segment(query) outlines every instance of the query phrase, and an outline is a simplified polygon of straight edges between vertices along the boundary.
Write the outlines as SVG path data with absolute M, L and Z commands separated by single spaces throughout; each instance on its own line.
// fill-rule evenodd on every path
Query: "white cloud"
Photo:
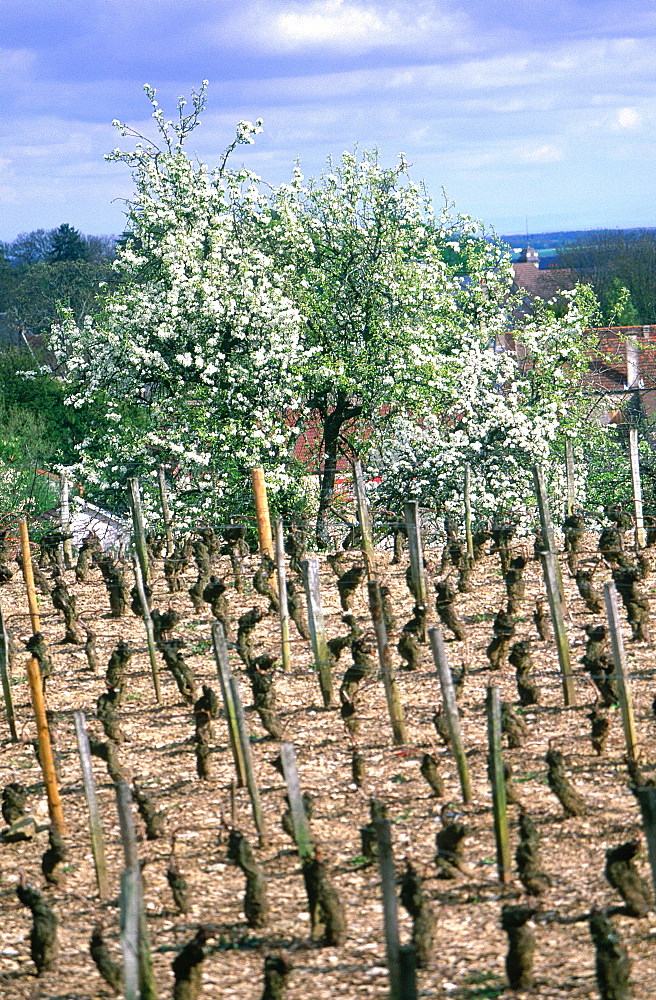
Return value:
M 385 43 L 391 40 L 395 18 L 388 18 L 386 23 L 373 9 L 347 4 L 340 0 L 326 0 L 296 9 L 282 12 L 273 19 L 273 28 L 278 41 L 283 47 L 294 48 L 310 45 L 335 45 L 349 47 Z
M 520 153 L 520 160 L 525 163 L 534 163 L 536 164 L 557 162 L 563 159 L 563 153 L 561 149 L 552 144 L 544 144 L 533 148 L 525 149 Z
M 635 107 L 624 107 L 617 111 L 614 122 L 615 126 L 623 130 L 635 130 L 641 123 L 642 119 L 640 114 Z
M 431 49 L 441 53 L 468 50 L 479 47 L 480 37 L 475 40 L 469 18 L 460 10 L 446 10 L 444 0 L 439 4 L 432 0 L 389 0 L 383 3 L 378 0 L 316 0 L 310 3 L 286 0 L 281 6 L 261 0 L 255 4 L 246 4 L 236 15 L 206 27 L 214 38 L 224 44 L 243 45 L 246 38 L 254 49 L 264 52 L 283 54 L 320 51 L 324 54 L 337 52 L 360 53 L 383 47 Z

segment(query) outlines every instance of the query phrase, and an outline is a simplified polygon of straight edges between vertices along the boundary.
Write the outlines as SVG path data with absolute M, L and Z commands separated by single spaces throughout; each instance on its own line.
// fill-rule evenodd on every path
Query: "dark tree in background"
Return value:
M 88 261 L 90 256 L 88 242 L 77 230 L 65 222 L 49 234 L 49 245 L 46 257 L 48 263 L 55 263 L 77 261 Z
M 573 269 L 582 282 L 591 284 L 601 303 L 603 322 L 621 326 L 651 324 L 656 323 L 656 229 L 630 229 L 626 230 L 601 230 L 584 233 L 574 242 L 560 248 L 557 255 L 558 267 Z M 621 303 L 622 288 L 629 292 L 628 301 Z

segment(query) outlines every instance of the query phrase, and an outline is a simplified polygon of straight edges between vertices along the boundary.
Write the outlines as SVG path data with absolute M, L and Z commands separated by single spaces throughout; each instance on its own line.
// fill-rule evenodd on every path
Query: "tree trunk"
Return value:
M 321 479 L 319 506 L 317 515 L 316 530 L 317 541 L 320 546 L 329 547 L 331 543 L 327 528 L 327 513 L 333 499 L 339 449 L 339 435 L 344 424 L 348 421 L 361 415 L 363 408 L 359 405 L 350 405 L 341 392 L 338 397 L 332 412 L 327 412 L 327 408 L 316 407 L 323 421 L 324 464 Z
M 328 548 L 330 544 L 330 539 L 327 528 L 327 513 L 333 498 L 338 456 L 338 437 L 341 423 L 336 420 L 333 414 L 325 420 L 324 439 L 325 454 L 324 465 L 321 477 L 321 484 L 316 526 L 317 541 L 321 547 Z

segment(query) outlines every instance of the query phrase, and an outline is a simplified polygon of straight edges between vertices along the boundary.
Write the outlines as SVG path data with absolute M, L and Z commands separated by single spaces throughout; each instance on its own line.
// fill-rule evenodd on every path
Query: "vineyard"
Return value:
M 579 531 L 557 558 L 564 594 L 564 625 L 572 660 L 567 700 L 540 560 L 531 539 L 515 537 L 511 527 L 477 535 L 471 560 L 454 532 L 439 547 L 426 546 L 427 614 L 417 604 L 406 544 L 378 546 L 371 561 L 357 547 L 315 557 L 333 693 L 327 697 L 309 637 L 302 534 L 288 535 L 286 566 L 291 635 L 289 669 L 283 668 L 274 566 L 247 546 L 238 525 L 192 534 L 167 555 L 166 540 L 149 545 L 147 597 L 157 654 L 159 701 L 133 567 L 87 539 L 75 563 L 64 565 L 56 533 L 32 548 L 42 642 L 35 644 L 16 534 L 7 532 L 0 597 L 9 646 L 16 739 L 12 738 L 7 707 L 0 715 L 0 778 L 5 823 L 0 844 L 0 991 L 5 998 L 78 1000 L 124 993 L 119 896 L 126 862 L 124 822 L 119 823 L 117 788 L 130 789 L 153 981 L 141 994 L 185 998 L 382 998 L 390 995 L 380 831 L 389 828 L 395 869 L 399 941 L 416 945 L 416 990 L 394 995 L 462 999 L 530 995 L 548 998 L 645 998 L 654 996 L 656 930 L 646 838 L 635 788 L 649 784 L 656 751 L 655 662 L 648 605 L 653 589 L 649 549 L 633 551 L 631 530 L 619 519 L 601 535 Z M 228 726 L 212 636 L 217 620 L 227 632 L 229 667 L 244 708 L 260 819 L 235 768 L 235 740 Z M 31 655 L 40 665 L 65 833 L 50 825 L 25 666 Z M 490 686 L 499 692 L 511 864 L 500 868 L 488 759 Z M 612 577 L 618 590 L 637 745 L 629 761 L 602 589 Z M 393 729 L 371 616 L 367 567 L 380 582 L 394 678 L 406 738 Z M 106 866 L 106 891 L 95 872 L 75 713 L 82 713 L 90 744 Z M 427 628 L 442 629 L 471 791 L 465 795 Z M 288 770 L 289 743 L 293 748 L 310 841 L 302 841 Z M 310 868 L 316 874 L 314 906 L 308 904 Z

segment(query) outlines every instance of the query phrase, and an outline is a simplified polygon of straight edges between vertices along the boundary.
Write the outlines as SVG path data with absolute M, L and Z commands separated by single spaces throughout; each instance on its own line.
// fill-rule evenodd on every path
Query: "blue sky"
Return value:
M 297 156 L 306 176 L 320 174 L 329 154 L 338 156 L 344 149 L 377 147 L 391 165 L 402 150 L 437 201 L 444 191 L 457 207 L 503 233 L 578 228 L 655 225 L 656 5 L 649 0 L 345 0 L 57 0 L 0 0 L 0 83 L 3 103 L 0 124 L 0 239 L 11 240 L 17 233 L 67 222 L 88 233 L 120 232 L 132 182 L 124 165 L 104 163 L 103 154 L 122 142 L 111 125 L 113 118 L 152 132 L 143 83 L 154 85 L 165 114 L 173 115 L 177 97 L 209 79 L 208 109 L 189 149 L 211 164 L 217 162 L 239 119 L 264 118 L 264 131 L 254 146 L 238 150 L 238 158 L 274 185 L 287 179 Z

